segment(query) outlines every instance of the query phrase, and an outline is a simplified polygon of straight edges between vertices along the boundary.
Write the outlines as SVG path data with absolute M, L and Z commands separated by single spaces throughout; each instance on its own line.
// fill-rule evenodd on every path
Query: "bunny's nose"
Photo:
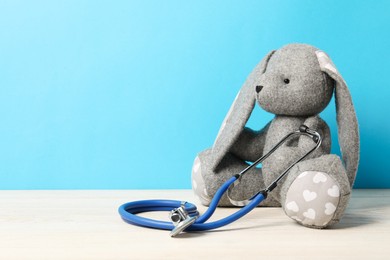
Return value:
M 263 86 L 259 85 L 257 85 L 256 88 L 256 92 L 258 93 L 262 90 Z

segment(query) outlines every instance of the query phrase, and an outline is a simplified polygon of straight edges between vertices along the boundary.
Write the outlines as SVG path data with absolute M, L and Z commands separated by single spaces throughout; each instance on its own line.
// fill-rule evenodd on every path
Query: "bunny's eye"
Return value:
M 289 84 L 290 82 L 290 80 L 286 78 L 285 80 L 284 78 L 284 83 Z

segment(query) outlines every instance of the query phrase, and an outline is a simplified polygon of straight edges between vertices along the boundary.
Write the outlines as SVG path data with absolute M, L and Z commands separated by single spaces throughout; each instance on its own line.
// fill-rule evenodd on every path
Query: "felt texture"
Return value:
M 355 110 L 353 105 L 351 96 L 346 84 L 346 83 L 327 54 L 318 50 L 316 53 L 322 71 L 328 74 L 336 83 L 335 89 L 336 111 L 337 115 L 336 119 L 338 124 L 338 138 L 343 158 L 347 171 L 348 178 L 351 186 L 352 187 L 355 180 L 359 162 L 359 155 L 360 148 L 358 123 Z
M 287 196 L 293 198 L 295 193 L 303 194 L 299 189 L 290 187 L 303 171 L 321 172 L 334 181 L 333 185 L 337 186 L 340 191 L 339 200 L 332 216 L 323 216 L 322 221 L 312 222 L 305 220 L 297 221 L 303 225 L 316 228 L 322 228 L 337 223 L 345 209 L 356 174 L 359 160 L 359 138 L 358 125 L 351 97 L 345 82 L 328 55 L 312 46 L 304 44 L 289 44 L 275 51 L 269 52 L 255 68 L 243 85 L 225 118 L 212 148 L 204 151 L 198 155 L 197 167 L 204 183 L 204 191 L 210 199 L 222 183 L 245 168 L 248 162 L 252 162 L 267 152 L 286 135 L 298 129 L 300 125 L 304 124 L 320 133 L 323 140 L 321 147 L 303 161 L 292 168 L 289 173 L 269 195 L 263 206 L 284 206 Z M 241 200 L 250 198 L 253 194 L 269 185 L 280 173 L 314 146 L 314 141 L 304 135 L 284 144 L 262 163 L 262 169 L 254 168 L 245 175 L 242 182 L 234 191 L 234 199 Z M 330 130 L 325 121 L 320 118 L 319 114 L 329 103 L 334 92 L 335 94 L 339 139 L 343 162 L 335 155 L 329 155 L 331 146 Z M 268 112 L 275 114 L 274 119 L 258 131 L 245 127 L 254 107 L 255 103 Z M 317 198 L 322 208 L 327 195 L 322 191 L 318 190 Z M 224 197 L 220 205 L 229 206 L 229 201 Z M 305 179 L 308 186 L 312 185 L 309 179 Z M 300 180 L 300 187 L 304 184 L 304 180 Z
M 241 89 L 238 93 L 234 101 L 221 126 L 218 134 L 213 146 L 212 156 L 214 157 L 212 161 L 212 169 L 217 171 L 217 168 L 220 162 L 225 155 L 227 151 L 237 139 L 239 134 L 240 134 L 253 110 L 255 103 L 254 92 L 254 88 L 258 83 L 260 77 L 264 72 L 267 66 L 268 61 L 274 52 L 274 51 L 269 52 L 264 59 L 259 63 L 248 77 Z

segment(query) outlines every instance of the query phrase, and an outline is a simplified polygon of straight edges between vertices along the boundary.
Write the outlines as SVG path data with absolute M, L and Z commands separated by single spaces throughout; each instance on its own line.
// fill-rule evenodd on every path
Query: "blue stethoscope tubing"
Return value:
M 268 152 L 238 174 L 234 175 L 229 179 L 218 189 L 205 213 L 200 216 L 195 205 L 191 203 L 173 200 L 143 200 L 126 203 L 119 207 L 118 211 L 122 219 L 127 223 L 139 226 L 174 231 L 175 227 L 174 223 L 151 219 L 135 215 L 139 213 L 153 211 L 171 211 L 183 206 L 189 216 L 197 219 L 193 222 L 189 223 L 189 226 L 183 226 L 184 231 L 202 231 L 214 229 L 227 225 L 235 221 L 244 216 L 260 204 L 277 185 L 277 184 L 289 171 L 294 165 L 301 161 L 317 149 L 321 144 L 322 140 L 320 134 L 304 125 L 301 125 L 298 130 L 287 135 Z M 243 201 L 233 201 L 229 196 L 229 189 L 235 186 L 244 174 L 267 158 L 286 141 L 290 138 L 298 135 L 304 135 L 310 137 L 316 144 L 314 147 L 288 167 L 264 190 L 260 191 L 249 200 Z M 205 223 L 212 215 L 216 209 L 218 204 L 222 197 L 227 192 L 228 199 L 235 205 L 246 205 L 234 213 L 226 217 L 216 221 Z
M 214 196 L 206 212 L 200 216 L 196 206 L 194 204 L 187 202 L 184 205 L 185 209 L 190 216 L 199 216 L 195 222 L 185 230 L 188 231 L 202 231 L 214 229 L 227 225 L 239 219 L 248 213 L 262 202 L 266 198 L 266 193 L 259 193 L 253 197 L 247 205 L 231 215 L 216 221 L 205 223 L 213 214 L 216 209 L 219 202 L 223 195 L 227 190 L 237 179 L 238 175 L 232 177 L 220 187 Z M 130 224 L 145 227 L 167 230 L 172 230 L 175 226 L 170 222 L 157 220 L 146 218 L 136 215 L 138 213 L 153 211 L 170 211 L 183 205 L 181 201 L 173 200 L 143 200 L 141 201 L 137 201 L 126 203 L 119 207 L 118 211 L 123 220 Z

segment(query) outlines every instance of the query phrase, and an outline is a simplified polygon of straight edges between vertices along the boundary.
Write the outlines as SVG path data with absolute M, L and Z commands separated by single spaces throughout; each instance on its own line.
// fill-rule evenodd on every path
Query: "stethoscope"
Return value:
M 202 231 L 214 229 L 227 225 L 237 220 L 245 215 L 260 204 L 277 185 L 280 180 L 286 175 L 293 166 L 303 160 L 320 146 L 322 141 L 320 134 L 304 125 L 301 125 L 297 131 L 292 132 L 287 135 L 280 141 L 267 153 L 258 159 L 252 164 L 239 173 L 233 176 L 228 180 L 218 189 L 205 213 L 200 216 L 195 205 L 189 202 L 172 200 L 145 200 L 129 202 L 120 206 L 118 210 L 121 217 L 127 223 L 143 227 L 153 228 L 167 230 L 171 230 L 170 236 L 173 237 L 184 231 Z M 233 200 L 230 195 L 233 188 L 238 185 L 243 175 L 252 168 L 255 167 L 267 158 L 285 142 L 290 138 L 302 135 L 309 137 L 317 144 L 314 147 L 288 167 L 265 189 L 258 192 L 250 199 L 239 201 Z M 227 192 L 227 196 L 231 203 L 234 205 L 243 207 L 231 215 L 216 221 L 205 223 L 212 215 L 225 192 Z M 150 211 L 170 211 L 169 215 L 171 222 L 156 220 L 142 217 L 135 214 Z

